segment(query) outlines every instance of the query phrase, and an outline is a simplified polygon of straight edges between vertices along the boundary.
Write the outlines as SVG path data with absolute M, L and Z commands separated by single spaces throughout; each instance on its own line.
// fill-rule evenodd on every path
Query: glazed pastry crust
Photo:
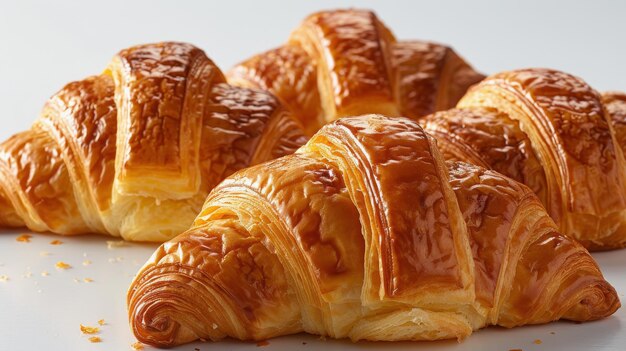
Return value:
M 131 240 L 164 242 L 188 228 L 210 190 L 228 175 L 242 168 L 291 153 L 305 142 L 299 125 L 271 94 L 262 91 L 231 86 L 227 84 L 222 73 L 201 50 L 189 44 L 168 42 L 131 47 L 118 53 L 103 74 L 68 84 L 48 100 L 39 118 L 30 130 L 18 134 L 0 145 L 0 224 L 7 226 L 25 226 L 36 231 L 49 231 L 60 234 L 105 233 Z
M 128 292 L 129 317 L 133 333 L 142 342 L 164 348 L 200 339 L 213 340 L 229 337 L 251 341 L 301 332 L 355 340 L 430 340 L 465 337 L 488 324 L 509 327 L 564 319 L 584 321 L 607 317 L 620 306 L 616 291 L 606 282 L 590 254 L 577 242 L 561 234 L 531 189 L 493 171 L 461 162 L 445 163 L 437 148 L 435 140 L 411 119 L 371 115 L 341 119 L 324 127 L 295 154 L 237 172 L 213 189 L 191 229 L 161 246 L 137 275 Z
M 398 41 L 372 11 L 351 9 L 319 12 L 308 16 L 291 35 L 287 43 L 280 47 L 257 55 L 235 66 L 228 74 L 228 81 L 236 85 L 266 89 L 278 97 L 304 125 L 306 133 L 311 135 L 325 124 L 341 117 L 371 113 L 418 118 L 433 112 L 453 107 L 469 86 L 485 77 L 474 70 L 450 48 L 440 44 L 416 41 Z
M 626 98 L 621 93 L 607 93 L 602 96 L 580 79 L 559 71 L 544 69 L 525 69 L 497 74 L 488 78 L 468 91 L 458 104 L 458 108 L 434 114 L 423 119 L 424 128 L 435 135 L 448 158 L 478 164 L 498 171 L 529 186 L 537 193 L 561 231 L 579 240 L 587 247 L 595 250 L 616 248 L 626 246 L 626 188 L 622 147 L 624 139 L 623 124 Z

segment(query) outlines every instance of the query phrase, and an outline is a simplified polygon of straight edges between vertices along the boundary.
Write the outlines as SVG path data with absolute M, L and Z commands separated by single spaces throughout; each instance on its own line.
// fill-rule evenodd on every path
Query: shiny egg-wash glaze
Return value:
M 291 153 L 305 142 L 300 126 L 270 93 L 228 85 L 221 71 L 201 50 L 189 44 L 167 42 L 133 47 L 120 51 L 103 74 L 68 84 L 47 102 L 40 117 L 30 129 L 17 134 L 0 145 L 0 225 L 16 227 L 25 226 L 36 231 L 48 231 L 62 234 L 105 233 L 131 240 L 164 242 L 187 229 L 197 214 L 210 190 L 228 175 L 242 168 Z
M 437 113 L 420 120 L 425 129 L 436 137 L 446 159 L 468 162 L 490 168 L 527 185 L 537 194 L 562 232 L 574 237 L 589 249 L 598 250 L 623 247 L 626 243 L 626 166 L 622 148 L 626 147 L 626 95 L 622 93 L 598 93 L 580 79 L 562 72 L 546 69 L 525 69 L 493 75 L 471 88 L 454 109 Z
M 606 282 L 590 254 L 576 241 L 561 234 L 531 189 L 493 171 L 461 162 L 445 163 L 433 139 L 413 120 L 372 115 L 341 119 L 322 128 L 298 153 L 234 173 L 213 190 L 191 229 L 161 246 L 137 275 L 129 290 L 128 300 L 130 323 L 139 341 L 164 348 L 200 339 L 217 340 L 226 337 L 256 340 L 301 332 L 358 340 L 429 340 L 466 337 L 479 328 L 494 324 L 506 327 L 549 322 L 560 318 L 577 321 L 595 320 L 612 314 L 620 305 L 616 291 Z
M 306 133 L 311 135 L 325 124 L 341 117 L 371 113 L 418 118 L 433 112 L 453 107 L 469 86 L 481 80 L 485 76 L 476 72 L 451 49 L 442 45 L 420 41 L 398 41 L 372 11 L 350 9 L 346 10 L 324 11 L 310 15 L 291 35 L 287 43 L 280 47 L 257 55 L 239 64 L 228 73 L 229 82 L 236 85 L 266 89 L 278 97 L 304 125 Z

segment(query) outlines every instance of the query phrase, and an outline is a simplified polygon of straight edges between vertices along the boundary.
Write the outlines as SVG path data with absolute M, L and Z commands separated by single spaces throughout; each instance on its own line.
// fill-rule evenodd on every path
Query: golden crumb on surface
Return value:
M 21 242 L 27 242 L 27 243 L 31 241 L 32 235 L 26 234 L 22 234 L 16 238 L 16 241 Z
M 99 333 L 100 329 L 97 327 L 93 327 L 87 326 L 80 324 L 80 329 L 83 334 L 95 334 Z
M 84 278 L 83 281 L 87 283 L 90 283 L 94 281 L 92 278 Z
M 88 260 L 85 260 L 82 262 L 83 266 L 87 266 L 92 264 L 92 261 Z
M 97 336 L 92 336 L 94 337 L 90 337 L 88 340 L 93 343 L 98 343 L 102 341 L 102 339 L 101 338 Z
M 49 243 L 52 245 L 59 245 L 63 244 L 63 242 L 59 240 L 54 240 Z
M 7 282 L 9 279 L 10 278 L 6 275 L 0 275 L 0 282 Z
M 122 240 L 118 240 L 120 241 L 106 241 L 108 250 L 109 249 L 113 249 L 126 246 L 128 245 L 126 241 Z
M 58 261 L 55 265 L 56 268 L 61 269 L 68 269 L 73 267 L 71 265 L 66 263 L 62 261 Z
M 100 319 L 99 321 L 98 319 L 98 324 L 102 326 L 103 325 L 105 324 L 105 320 L 104 319 Z
M 45 271 L 42 271 L 41 274 L 41 276 L 45 276 L 43 277 L 48 276 L 49 276 L 49 272 Z
M 533 341 L 533 343 L 538 345 L 542 344 L 542 340 L 538 339 L 537 339 Z
M 134 343 L 131 346 L 133 350 L 142 350 L 144 349 L 144 345 L 140 342 L 138 341 Z

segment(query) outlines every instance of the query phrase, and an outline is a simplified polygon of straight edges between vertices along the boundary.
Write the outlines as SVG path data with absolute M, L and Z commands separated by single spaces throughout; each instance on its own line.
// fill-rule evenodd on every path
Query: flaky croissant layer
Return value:
M 186 230 L 201 207 L 209 191 L 225 177 L 239 169 L 293 152 L 306 141 L 298 125 L 272 95 L 266 92 L 229 86 L 221 71 L 200 49 L 186 43 L 167 42 L 132 47 L 119 52 L 103 74 L 68 84 L 47 102 L 40 117 L 30 129 L 14 136 L 0 145 L 0 226 L 25 226 L 36 231 L 48 231 L 61 234 L 106 233 L 130 240 L 163 242 Z
M 578 240 L 589 249 L 597 250 L 624 247 L 626 243 L 626 165 L 623 154 L 626 143 L 626 94 L 616 92 L 600 94 L 580 79 L 565 73 L 548 69 L 523 69 L 493 75 L 470 89 L 454 109 L 437 113 L 420 120 L 425 129 L 436 137 L 446 159 L 467 162 L 491 168 L 527 185 L 537 194 L 562 232 Z
M 413 120 L 374 115 L 340 119 L 321 129 L 298 153 L 243 170 L 227 178 L 211 192 L 192 228 L 161 246 L 136 276 L 127 294 L 131 328 L 139 341 L 164 348 L 200 339 L 217 340 L 226 337 L 257 340 L 301 332 L 358 340 L 429 340 L 466 337 L 479 328 L 494 324 L 507 327 L 550 322 L 559 319 L 586 321 L 610 316 L 621 305 L 614 289 L 603 277 L 596 263 L 581 245 L 561 233 L 530 188 L 490 170 L 460 162 L 445 163 L 433 139 Z
M 228 74 L 230 84 L 266 89 L 276 96 L 291 109 L 304 126 L 306 134 L 311 135 L 324 125 L 340 117 L 376 113 L 392 116 L 422 117 L 432 112 L 452 108 L 470 86 L 485 77 L 475 71 L 448 46 L 422 41 L 397 41 L 393 34 L 372 11 L 353 9 L 342 9 L 315 13 L 307 17 L 291 35 L 285 45 L 255 56 L 235 66 Z

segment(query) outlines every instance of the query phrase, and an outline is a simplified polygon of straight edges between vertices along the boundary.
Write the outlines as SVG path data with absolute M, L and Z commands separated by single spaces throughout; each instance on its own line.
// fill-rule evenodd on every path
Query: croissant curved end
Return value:
M 180 274 L 179 270 L 173 267 L 167 269 L 152 267 L 143 272 L 150 277 L 151 284 L 142 284 L 129 291 L 128 299 L 130 316 L 132 316 L 131 325 L 134 333 L 138 340 L 146 344 L 167 347 L 190 342 L 199 338 L 199 337 L 190 325 L 202 325 L 205 320 L 194 312 L 202 310 L 199 306 L 193 306 L 189 305 L 188 295 L 172 293 L 172 291 L 185 291 L 196 296 L 202 294 L 195 285 L 191 285 L 179 280 L 166 279 L 175 269 L 177 274 Z M 161 284 L 155 285 L 154 281 L 161 280 Z M 141 295 L 141 299 L 136 298 Z
M 213 340 L 222 339 L 224 335 L 217 328 L 198 333 L 198 328 L 204 325 L 216 325 L 205 312 L 211 311 L 210 306 L 202 306 L 198 304 L 198 300 L 189 297 L 205 296 L 208 292 L 201 285 L 189 283 L 198 278 L 194 278 L 193 271 L 183 271 L 179 265 L 173 264 L 165 267 L 150 266 L 143 270 L 143 280 L 128 292 L 129 315 L 131 316 L 130 324 L 137 339 L 143 343 L 160 347 L 169 347 L 186 343 L 196 340 L 207 335 Z
M 617 293 L 613 287 L 607 281 L 598 281 L 597 283 L 587 288 L 582 298 L 565 313 L 563 318 L 568 320 L 580 322 L 598 320 L 604 318 L 613 314 L 622 306 Z

